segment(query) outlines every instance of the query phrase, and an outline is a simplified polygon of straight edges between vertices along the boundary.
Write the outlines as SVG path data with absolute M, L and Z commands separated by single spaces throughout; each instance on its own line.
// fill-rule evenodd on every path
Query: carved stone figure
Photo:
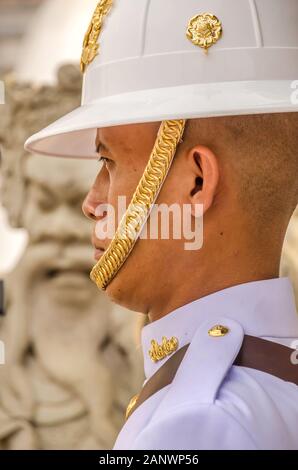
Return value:
M 127 401 L 139 388 L 143 379 L 140 366 L 141 358 L 137 346 L 136 334 L 137 330 L 136 314 L 112 305 L 96 288 L 88 276 L 93 263 L 90 242 L 90 226 L 81 213 L 81 207 L 87 188 L 95 174 L 97 162 L 46 158 L 35 155 L 24 155 L 22 144 L 26 136 L 43 125 L 42 120 L 51 121 L 55 113 L 65 112 L 65 96 L 69 98 L 66 107 L 76 107 L 80 87 L 79 74 L 74 67 L 64 67 L 59 73 L 58 87 L 46 87 L 33 91 L 29 85 L 10 84 L 6 117 L 0 124 L 0 137 L 3 146 L 2 171 L 4 182 L 2 187 L 4 203 L 14 227 L 24 227 L 29 235 L 29 243 L 19 263 L 5 280 L 7 315 L 0 326 L 0 335 L 6 345 L 6 364 L 0 367 L 0 449 L 91 449 L 110 448 L 123 421 Z

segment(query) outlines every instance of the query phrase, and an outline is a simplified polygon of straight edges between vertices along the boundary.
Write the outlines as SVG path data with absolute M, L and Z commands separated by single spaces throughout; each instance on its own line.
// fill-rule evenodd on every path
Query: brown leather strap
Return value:
M 273 375 L 281 379 L 298 385 L 298 365 L 294 365 L 291 361 L 291 356 L 294 350 L 282 345 L 256 337 L 245 335 L 242 346 L 238 355 L 234 362 L 235 365 L 251 368 Z M 178 369 L 190 344 L 187 344 L 170 357 L 145 384 L 140 393 L 134 406 L 128 415 L 128 417 L 144 402 L 151 396 L 172 382 Z

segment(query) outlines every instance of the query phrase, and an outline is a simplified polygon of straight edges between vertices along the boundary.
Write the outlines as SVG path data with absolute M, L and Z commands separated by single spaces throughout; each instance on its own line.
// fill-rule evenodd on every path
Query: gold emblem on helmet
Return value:
M 194 44 L 202 48 L 206 51 L 220 39 L 222 34 L 222 23 L 215 15 L 208 13 L 197 15 L 191 19 L 188 25 L 187 32 L 187 36 L 191 41 Z
M 98 39 L 103 27 L 104 20 L 106 16 L 109 12 L 113 4 L 113 0 L 101 0 L 98 4 L 92 17 L 92 19 L 84 38 L 82 55 L 81 58 L 81 71 L 84 73 L 87 67 L 95 58 L 98 54 L 99 46 Z

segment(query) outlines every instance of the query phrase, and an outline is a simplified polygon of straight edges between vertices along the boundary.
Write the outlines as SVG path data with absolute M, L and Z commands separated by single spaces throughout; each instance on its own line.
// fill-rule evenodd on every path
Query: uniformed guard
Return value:
M 129 404 L 125 423 L 115 444 L 116 449 L 298 449 L 298 386 L 297 355 L 298 321 L 292 288 L 288 278 L 278 278 L 280 256 L 287 225 L 298 201 L 298 67 L 298 1 L 292 0 L 101 0 L 96 8 L 84 40 L 81 66 L 84 77 L 82 106 L 27 141 L 27 150 L 47 155 L 99 158 L 103 163 L 82 209 L 94 222 L 95 266 L 90 276 L 115 302 L 148 315 L 150 323 L 141 330 L 146 380 L 142 389 Z M 186 249 L 187 235 L 183 233 L 180 237 L 142 237 L 153 218 L 153 206 L 189 206 L 190 225 L 200 231 L 203 216 L 203 241 L 197 249 Z M 126 196 L 129 204 L 113 236 L 100 237 L 99 232 L 109 220 L 109 211 L 100 210 L 110 204 L 119 214 L 118 196 Z

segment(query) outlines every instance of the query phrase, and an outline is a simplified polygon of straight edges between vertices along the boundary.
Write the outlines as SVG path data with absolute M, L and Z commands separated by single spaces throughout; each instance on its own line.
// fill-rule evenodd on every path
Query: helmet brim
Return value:
M 189 119 L 221 116 L 289 112 L 298 112 L 298 103 L 294 102 L 293 97 L 294 91 L 292 85 L 293 81 L 285 80 L 277 81 L 250 81 L 198 84 L 175 87 L 154 89 L 105 97 L 87 105 L 83 105 L 55 122 L 40 132 L 29 138 L 25 144 L 25 149 L 30 152 L 53 156 L 79 158 L 98 158 L 95 142 L 97 129 L 107 127 L 159 121 L 174 119 Z

